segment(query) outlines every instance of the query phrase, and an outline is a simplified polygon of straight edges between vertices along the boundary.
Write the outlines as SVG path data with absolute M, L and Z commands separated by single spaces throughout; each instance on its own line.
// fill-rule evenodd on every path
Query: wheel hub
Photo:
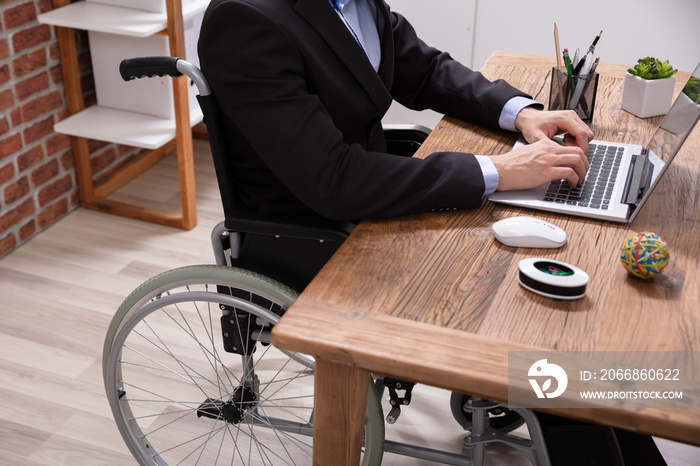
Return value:
M 220 420 L 220 419 L 232 424 L 239 424 L 245 418 L 246 414 L 255 409 L 258 404 L 258 399 L 256 394 L 250 389 L 246 387 L 240 386 L 235 389 L 230 400 L 226 402 L 216 399 L 208 398 L 197 408 L 197 417 L 203 417 Z

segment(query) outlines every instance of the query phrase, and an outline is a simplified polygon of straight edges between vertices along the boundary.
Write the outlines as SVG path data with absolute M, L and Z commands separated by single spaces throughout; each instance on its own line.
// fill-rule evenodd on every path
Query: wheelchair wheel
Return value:
M 490 426 L 502 433 L 507 433 L 512 431 L 524 424 L 524 420 L 517 412 L 499 405 L 487 410 Z M 471 430 L 472 426 L 472 413 L 464 409 L 465 404 L 473 397 L 460 393 L 452 392 L 450 399 L 450 406 L 454 419 L 466 430 Z
M 207 464 L 298 465 L 312 463 L 313 358 L 307 355 L 282 351 L 270 344 L 270 329 L 298 295 L 294 291 L 267 278 L 244 270 L 220 266 L 192 266 L 166 272 L 144 283 L 127 298 L 118 310 L 109 328 L 103 351 L 103 376 L 110 406 L 121 434 L 134 457 L 143 465 Z M 380 405 L 373 385 L 369 384 L 369 392 L 362 465 L 379 465 L 383 454 L 384 427 Z

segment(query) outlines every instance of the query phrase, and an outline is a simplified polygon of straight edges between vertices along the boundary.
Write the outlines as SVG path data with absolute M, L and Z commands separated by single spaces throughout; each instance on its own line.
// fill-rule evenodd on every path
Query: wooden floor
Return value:
M 113 313 L 130 291 L 152 275 L 180 266 L 213 262 L 209 237 L 211 228 L 223 218 L 218 191 L 206 142 L 195 140 L 198 226 L 189 232 L 82 209 L 75 211 L 0 261 L 0 465 L 127 465 L 134 464 L 112 420 L 104 393 L 101 374 L 101 355 L 103 339 Z M 433 447 L 444 447 L 459 451 L 463 434 L 451 418 L 446 392 L 423 387 L 423 393 L 415 393 L 413 403 L 388 434 L 393 438 L 418 438 Z M 153 203 L 155 207 L 176 209 L 178 205 L 176 158 L 168 157 L 153 169 L 130 183 L 114 195 L 119 199 Z M 700 449 L 661 440 L 659 445 L 670 465 L 700 465 Z M 506 446 L 487 449 L 488 465 L 527 465 L 526 459 Z M 427 464 L 387 454 L 384 465 Z

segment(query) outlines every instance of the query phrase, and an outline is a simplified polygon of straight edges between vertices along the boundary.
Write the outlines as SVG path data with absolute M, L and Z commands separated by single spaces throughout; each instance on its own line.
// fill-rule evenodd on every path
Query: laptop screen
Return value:
M 650 185 L 645 189 L 644 196 L 638 204 L 630 220 L 635 216 L 661 177 L 700 118 L 700 64 L 696 68 L 657 129 L 646 147 L 650 161 L 654 166 L 653 174 L 650 181 Z

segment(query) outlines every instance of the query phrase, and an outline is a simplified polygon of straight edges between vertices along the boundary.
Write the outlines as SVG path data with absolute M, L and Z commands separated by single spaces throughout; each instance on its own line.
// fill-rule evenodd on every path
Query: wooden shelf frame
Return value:
M 106 179 L 95 183 L 91 165 L 88 139 L 84 137 L 71 136 L 76 166 L 76 175 L 81 206 L 100 211 L 188 230 L 197 225 L 192 132 L 189 109 L 188 84 L 186 75 L 173 79 L 173 91 L 175 115 L 175 138 L 162 146 L 139 155 L 114 172 Z M 180 188 L 181 213 L 136 205 L 107 198 L 107 196 L 119 187 L 158 162 L 162 158 L 173 150 L 177 151 Z M 85 106 L 79 72 L 77 46 L 73 27 L 56 26 L 68 112 L 71 116 L 85 110 Z M 184 58 L 186 49 L 184 32 L 182 4 L 180 0 L 165 0 L 167 9 L 167 25 L 165 30 L 159 33 L 166 34 L 169 40 L 170 55 Z M 53 0 L 54 10 L 71 4 L 70 0 Z

